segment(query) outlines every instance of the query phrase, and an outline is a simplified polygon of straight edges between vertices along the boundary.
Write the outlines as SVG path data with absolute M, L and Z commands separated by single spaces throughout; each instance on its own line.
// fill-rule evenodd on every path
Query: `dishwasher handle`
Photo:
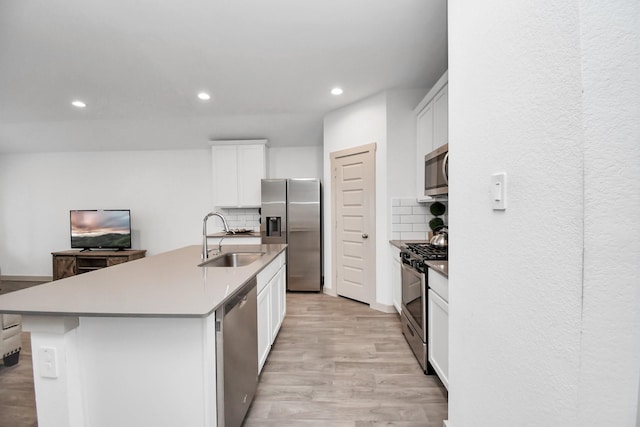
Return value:
M 224 306 L 224 312 L 227 313 L 235 309 L 240 309 L 245 306 L 248 300 L 248 295 L 252 289 L 256 287 L 256 281 L 252 280 L 235 296 L 230 299 Z

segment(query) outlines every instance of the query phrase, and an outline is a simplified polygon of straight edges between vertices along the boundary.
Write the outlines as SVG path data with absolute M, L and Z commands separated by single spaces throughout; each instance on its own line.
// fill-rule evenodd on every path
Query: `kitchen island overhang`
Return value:
M 39 426 L 136 426 L 143 425 L 166 426 L 184 425 L 197 426 L 216 426 L 216 326 L 215 311 L 285 250 L 286 245 L 243 246 L 238 247 L 225 246 L 225 251 L 251 251 L 264 252 L 263 256 L 249 266 L 228 268 L 200 267 L 200 246 L 191 246 L 102 270 L 49 283 L 0 297 L 0 312 L 18 313 L 24 315 L 24 329 L 31 332 Z

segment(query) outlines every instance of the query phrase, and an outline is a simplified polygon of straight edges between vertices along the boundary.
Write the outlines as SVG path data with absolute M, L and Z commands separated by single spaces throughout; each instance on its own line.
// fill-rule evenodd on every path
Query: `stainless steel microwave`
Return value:
M 425 169 L 424 196 L 435 196 L 448 194 L 448 144 L 445 144 L 425 156 Z

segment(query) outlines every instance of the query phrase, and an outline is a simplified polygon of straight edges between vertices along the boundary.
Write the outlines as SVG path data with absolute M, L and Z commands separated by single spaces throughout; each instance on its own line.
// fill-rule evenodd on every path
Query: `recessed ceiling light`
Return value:
M 337 96 L 343 94 L 343 89 L 339 88 L 340 87 L 336 87 L 331 90 L 331 94 Z
M 205 92 L 201 92 L 197 94 L 197 97 L 201 100 L 205 101 L 210 100 L 211 97 L 210 94 L 209 94 Z
M 84 101 L 77 100 L 75 100 L 71 102 L 72 105 L 77 108 L 84 108 L 86 107 L 86 103 L 82 102 Z

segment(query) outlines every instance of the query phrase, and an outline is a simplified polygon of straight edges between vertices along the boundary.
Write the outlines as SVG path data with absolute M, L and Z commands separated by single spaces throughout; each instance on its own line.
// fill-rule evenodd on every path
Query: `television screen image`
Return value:
M 102 249 L 126 249 L 131 248 L 131 235 L 130 214 L 130 210 L 72 210 L 70 213 L 71 235 L 71 247 L 76 248 L 89 249 L 93 248 Z

